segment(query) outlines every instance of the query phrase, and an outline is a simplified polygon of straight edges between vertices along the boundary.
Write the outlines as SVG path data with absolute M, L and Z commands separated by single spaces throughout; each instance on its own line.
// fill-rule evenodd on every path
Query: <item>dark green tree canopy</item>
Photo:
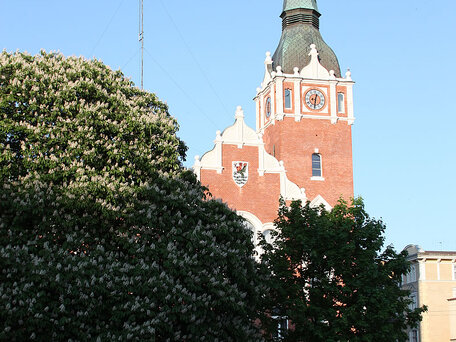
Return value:
M 406 259 L 406 253 L 397 254 L 390 245 L 382 252 L 385 227 L 382 221 L 370 218 L 366 212 L 361 198 L 348 205 L 342 201 L 329 212 L 322 207 L 312 208 L 309 203 L 303 205 L 299 202 L 293 202 L 289 208 L 282 202 L 276 222 L 277 228 L 272 245 L 263 240 L 262 246 L 265 251 L 261 261 L 269 268 L 271 276 L 271 289 L 267 296 L 267 314 L 263 320 L 265 328 L 273 338 L 278 319 L 288 318 L 292 324 L 292 329 L 280 332 L 283 338 L 276 339 L 286 341 L 332 342 L 343 341 L 382 341 L 387 342 L 408 340 L 405 332 L 406 326 L 416 326 L 420 319 L 423 308 L 415 309 L 408 308 L 411 301 L 408 297 L 409 292 L 400 288 L 401 276 L 408 272 L 409 265 Z
M 242 219 L 220 202 L 205 198 L 205 192 L 192 173 L 181 168 L 186 147 L 176 136 L 178 125 L 155 95 L 139 90 L 119 72 L 114 72 L 100 62 L 45 53 L 34 57 L 24 54 L 3 52 L 0 56 L 0 310 L 0 341 L 127 341 L 254 341 L 259 339 L 257 329 L 253 323 L 262 288 L 258 276 L 258 267 L 252 256 L 251 233 L 244 227 Z

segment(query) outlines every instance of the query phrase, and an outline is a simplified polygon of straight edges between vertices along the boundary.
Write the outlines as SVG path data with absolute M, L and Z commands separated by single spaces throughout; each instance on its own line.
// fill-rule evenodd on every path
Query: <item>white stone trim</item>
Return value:
M 284 109 L 283 96 L 284 87 L 283 85 L 284 79 L 284 77 L 280 76 L 281 77 L 277 76 L 275 81 L 276 89 L 275 95 L 276 99 L 276 110 L 277 110 L 275 114 L 280 118 L 280 116 L 283 120 Z M 277 74 L 281 73 L 281 69 L 278 65 L 277 70 Z
M 253 100 L 255 100 L 256 114 L 256 131 L 259 131 L 260 127 L 264 125 L 263 117 L 263 113 L 261 111 L 260 99 L 262 96 L 259 98 L 260 97 L 257 97 Z M 256 90 L 259 91 L 259 88 Z
M 347 112 L 348 124 L 351 125 L 355 122 L 354 110 L 353 97 L 353 83 L 346 85 L 347 93 L 346 99 L 345 99 L 347 102 Z
M 337 85 L 337 81 L 333 80 L 329 80 L 330 86 L 330 98 L 331 110 L 330 114 L 331 118 L 331 123 L 335 125 L 338 121 L 338 107 L 337 109 L 338 96 L 336 87 Z
M 304 78 L 317 79 L 328 79 L 330 78 L 330 74 L 327 69 L 323 67 L 320 63 L 318 59 L 318 53 L 316 49 L 316 45 L 315 44 L 311 44 L 310 46 L 311 50 L 309 54 L 310 57 L 311 55 L 311 60 L 308 65 L 304 67 L 301 71 L 300 75 Z
M 330 211 L 332 208 L 330 204 L 320 195 L 318 195 L 310 202 L 310 206 L 313 207 L 317 207 L 323 204 L 326 210 Z
M 301 119 L 301 104 L 302 106 L 301 85 L 300 80 L 295 79 L 294 81 L 293 79 L 294 88 L 293 95 L 295 100 L 294 105 L 294 112 L 299 114 L 295 116 L 295 121 L 299 122 Z
M 307 199 L 304 188 L 299 188 L 296 184 L 292 182 L 287 178 L 285 168 L 283 167 L 283 163 L 281 160 L 282 171 L 280 175 L 280 192 L 282 197 L 286 200 L 292 201 L 295 200 L 300 200 L 304 202 L 307 200 Z
M 237 214 L 244 218 L 250 223 L 251 223 L 254 228 L 253 235 L 253 242 L 255 246 L 256 254 L 256 258 L 259 260 L 260 255 L 263 254 L 263 250 L 258 246 L 259 242 L 258 236 L 268 230 L 278 231 L 273 222 L 268 222 L 263 224 L 260 219 L 253 214 L 247 211 L 237 211 Z
M 272 60 L 268 52 L 265 62 L 265 77 L 261 85 L 257 90 L 257 94 L 254 100 L 258 101 L 257 110 L 257 121 L 256 128 L 257 132 L 263 131 L 270 124 L 274 125 L 276 120 L 280 121 L 287 117 L 292 117 L 297 122 L 307 118 L 331 120 L 334 125 L 340 120 L 348 122 L 349 126 L 355 122 L 353 100 L 353 87 L 354 83 L 352 79 L 350 70 L 346 71 L 345 78 L 336 78 L 333 70 L 328 70 L 323 67 L 318 60 L 318 52 L 313 44 L 310 54 L 311 58 L 311 62 L 299 72 L 299 68 L 294 68 L 294 74 L 289 74 L 283 73 L 279 65 L 275 71 L 272 70 Z M 327 108 L 323 109 L 320 113 L 329 114 L 324 116 L 311 114 L 303 115 L 301 109 L 305 107 L 302 103 L 303 97 L 303 93 L 307 88 L 300 85 L 309 83 L 316 87 L 320 87 L 324 91 L 328 101 Z M 294 88 L 295 103 L 294 114 L 285 114 L 283 106 L 283 82 L 290 82 L 294 83 Z M 345 86 L 347 90 L 345 96 L 345 100 L 347 108 L 346 113 L 338 113 L 337 106 L 337 86 Z M 264 95 L 269 92 L 271 99 L 271 117 L 267 123 L 261 109 L 264 99 Z M 329 84 L 329 91 L 326 90 Z M 338 116 L 342 114 L 345 116 Z M 274 85 L 276 86 L 275 92 Z
M 262 90 L 263 89 L 271 82 L 272 78 L 271 79 L 272 64 L 273 62 L 271 57 L 271 53 L 269 51 L 267 52 L 266 53 L 266 57 L 264 62 L 265 66 L 265 73 L 263 81 L 261 85 Z
M 320 176 L 321 177 L 317 176 L 312 176 L 310 179 L 310 180 L 315 181 L 325 181 L 325 178 Z
M 440 269 L 441 259 L 437 259 L 437 263 L 436 261 L 437 267 L 437 280 L 440 281 L 441 279 L 441 274 Z
M 422 260 L 418 260 L 419 270 L 419 280 L 421 281 L 425 281 L 426 279 L 426 272 L 425 268 L 426 264 L 425 265 L 426 260 L 424 259 L 420 259 Z
M 252 233 L 254 234 L 253 241 L 256 246 L 258 243 L 258 234 L 262 229 L 263 225 L 260 219 L 253 214 L 249 212 L 245 211 L 237 211 L 237 214 L 241 216 L 252 224 L 255 229 L 256 230 Z

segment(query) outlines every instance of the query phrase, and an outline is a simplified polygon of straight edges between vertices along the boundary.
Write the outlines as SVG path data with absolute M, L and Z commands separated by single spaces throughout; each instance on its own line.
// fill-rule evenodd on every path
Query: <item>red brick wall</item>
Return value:
M 331 206 L 335 205 L 340 197 L 348 199 L 353 196 L 352 142 L 351 137 L 351 126 L 342 120 L 336 124 L 331 124 L 330 120 L 306 119 L 297 122 L 292 118 L 285 117 L 283 121 L 278 121 L 267 128 L 263 137 L 265 144 L 266 151 L 272 155 L 275 144 L 275 156 L 279 161 L 283 159 L 289 180 L 306 189 L 307 198 L 311 200 L 320 194 Z M 314 152 L 317 147 L 322 157 L 322 166 L 324 181 L 311 180 L 312 174 L 312 168 L 311 157 Z

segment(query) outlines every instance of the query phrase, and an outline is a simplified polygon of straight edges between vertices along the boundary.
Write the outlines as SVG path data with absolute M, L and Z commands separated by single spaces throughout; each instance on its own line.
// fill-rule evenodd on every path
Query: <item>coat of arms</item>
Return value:
M 235 183 L 240 187 L 244 186 L 247 182 L 248 178 L 248 162 L 237 161 L 233 161 L 232 164 L 232 176 Z

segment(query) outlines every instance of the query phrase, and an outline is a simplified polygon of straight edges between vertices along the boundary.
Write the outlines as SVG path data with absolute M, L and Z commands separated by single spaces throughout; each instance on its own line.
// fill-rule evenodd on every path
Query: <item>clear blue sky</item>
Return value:
M 456 45 L 456 1 L 400 0 L 319 0 L 322 35 L 338 56 L 342 69 L 350 68 L 355 82 L 355 114 L 357 119 L 353 128 L 353 142 L 355 193 L 363 197 L 368 211 L 372 216 L 383 219 L 387 225 L 386 240 L 399 249 L 412 242 L 430 250 L 456 250 L 455 196 L 456 192 L 456 86 L 454 81 Z M 255 127 L 253 96 L 263 77 L 265 52 L 275 50 L 280 37 L 282 0 L 185 1 L 145 0 L 145 89 L 155 93 L 169 104 L 172 115 L 176 117 L 181 127 L 180 136 L 189 146 L 187 166 L 192 166 L 194 155 L 201 155 L 212 148 L 216 130 L 222 130 L 233 123 L 236 105 L 244 107 L 248 125 Z M 115 69 L 120 69 L 139 85 L 138 0 L 0 0 L 0 42 L 7 51 L 20 50 L 35 54 L 41 49 L 59 51 L 66 55 L 96 57 Z

